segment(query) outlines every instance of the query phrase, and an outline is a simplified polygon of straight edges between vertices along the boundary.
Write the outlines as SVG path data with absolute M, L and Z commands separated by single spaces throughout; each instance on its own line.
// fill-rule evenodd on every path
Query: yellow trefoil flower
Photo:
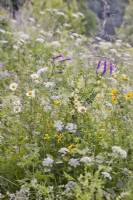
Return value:
M 44 140 L 48 140 L 50 138 L 49 134 L 45 134 L 44 136 Z

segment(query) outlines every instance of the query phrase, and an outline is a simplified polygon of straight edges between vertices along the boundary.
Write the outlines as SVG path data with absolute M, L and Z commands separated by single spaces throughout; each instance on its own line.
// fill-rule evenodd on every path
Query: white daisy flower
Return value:
M 18 84 L 17 83 L 14 83 L 10 84 L 9 88 L 13 91 L 15 91 L 17 88 Z
M 83 106 L 79 106 L 78 108 L 78 112 L 81 113 L 85 113 L 87 110 L 87 108 Z
M 31 74 L 31 78 L 34 79 L 38 79 L 39 77 L 39 75 L 34 73 L 35 74 Z
M 18 113 L 21 112 L 21 106 L 14 106 L 14 113 Z
M 27 96 L 31 98 L 35 98 L 35 90 L 31 90 L 33 91 L 28 91 L 26 94 Z

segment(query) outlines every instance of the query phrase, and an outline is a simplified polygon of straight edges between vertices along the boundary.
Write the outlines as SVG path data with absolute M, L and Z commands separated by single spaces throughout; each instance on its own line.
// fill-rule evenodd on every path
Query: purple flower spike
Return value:
M 110 74 L 112 74 L 113 70 L 113 65 L 111 61 L 110 62 Z
M 101 60 L 100 60 L 97 65 L 96 72 L 97 75 L 98 73 L 98 69 L 99 69 L 101 64 Z
M 60 54 L 56 56 L 54 56 L 52 57 L 53 61 L 57 59 L 58 58 L 62 57 L 63 60 L 64 58 L 65 57 L 61 54 Z
M 59 62 L 63 62 L 69 60 L 73 60 L 70 58 L 65 58 L 61 60 L 59 60 Z
M 104 69 L 101 75 L 104 75 L 106 73 L 107 69 L 107 61 L 105 59 L 104 64 Z

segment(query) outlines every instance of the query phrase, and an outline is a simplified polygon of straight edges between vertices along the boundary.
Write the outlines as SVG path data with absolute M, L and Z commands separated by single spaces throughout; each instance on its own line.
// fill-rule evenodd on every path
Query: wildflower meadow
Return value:
M 83 22 L 85 16 L 73 7 L 69 10 L 63 3 L 52 7 L 48 4 L 44 11 L 41 6 L 36 0 L 34 5 L 26 4 L 20 12 L 20 16 L 17 20 L 12 19 L 6 11 L 1 8 L 0 13 L 0 19 L 4 22 L 0 24 L 0 82 L 1 92 L 0 149 L 0 199 L 5 200 L 107 200 L 133 200 L 133 47 L 129 44 L 117 38 L 113 41 L 106 41 L 99 37 L 87 37 L 79 30 L 84 30 Z

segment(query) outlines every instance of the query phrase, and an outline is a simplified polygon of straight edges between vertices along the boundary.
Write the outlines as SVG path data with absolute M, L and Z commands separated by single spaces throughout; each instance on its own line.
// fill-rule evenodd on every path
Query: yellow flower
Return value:
M 125 94 L 124 95 L 125 99 L 128 99 L 133 96 L 133 92 L 130 91 Z
M 60 103 L 60 101 L 59 100 L 55 100 L 53 101 L 54 105 L 59 105 Z
M 123 74 L 122 77 L 122 79 L 127 81 L 128 79 L 127 75 Z
M 113 78 L 117 79 L 117 75 L 115 74 L 114 73 Z
M 58 142 L 61 141 L 62 137 L 63 137 L 62 134 L 57 134 L 57 138 Z
M 49 134 L 45 134 L 44 136 L 44 140 L 48 140 L 50 138 Z
M 117 102 L 117 100 L 116 96 L 112 96 L 112 98 L 111 98 L 113 103 Z
M 67 147 L 70 152 L 71 150 L 72 149 L 76 147 L 74 146 L 76 145 L 72 144 Z
M 110 95 L 114 96 L 115 95 L 119 92 L 118 91 L 117 89 L 112 89 L 110 93 Z

